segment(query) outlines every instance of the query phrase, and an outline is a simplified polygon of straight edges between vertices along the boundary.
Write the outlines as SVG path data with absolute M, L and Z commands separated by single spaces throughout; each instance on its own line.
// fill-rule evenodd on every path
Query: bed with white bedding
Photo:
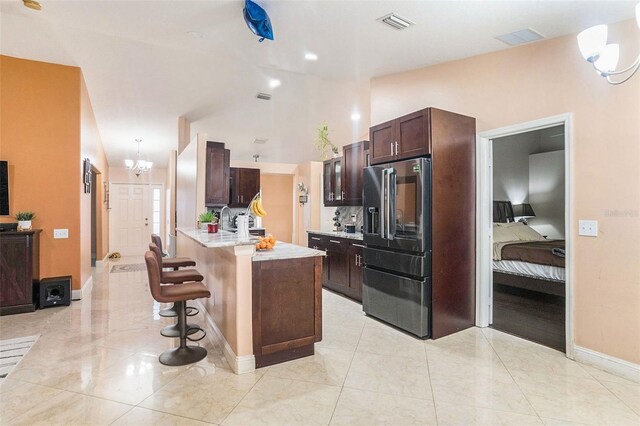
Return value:
M 565 244 L 564 240 L 548 240 L 527 225 L 519 222 L 513 222 L 513 214 L 510 202 L 494 202 L 493 251 L 493 262 L 494 282 L 504 285 L 561 296 L 564 296 L 565 271 L 564 252 Z

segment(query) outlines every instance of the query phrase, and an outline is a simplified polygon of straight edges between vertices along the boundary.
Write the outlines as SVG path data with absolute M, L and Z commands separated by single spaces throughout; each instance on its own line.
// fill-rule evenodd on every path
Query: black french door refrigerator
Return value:
M 364 190 L 363 207 L 365 218 L 363 226 L 364 256 L 363 309 L 365 313 L 422 338 L 430 337 L 431 331 L 431 158 L 418 158 L 364 168 Z

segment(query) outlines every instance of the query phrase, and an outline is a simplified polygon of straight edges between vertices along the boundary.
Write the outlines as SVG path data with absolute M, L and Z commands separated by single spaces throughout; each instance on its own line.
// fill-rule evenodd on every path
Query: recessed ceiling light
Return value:
M 256 138 L 253 143 L 256 144 L 264 144 L 269 140 L 265 138 Z
M 304 58 L 308 61 L 314 61 L 318 60 L 318 55 L 314 53 L 309 52 L 305 54 Z
M 270 87 L 273 88 L 279 87 L 281 85 L 281 81 L 277 79 L 270 79 L 269 84 Z
M 361 116 L 358 112 L 355 112 L 351 114 L 351 119 L 352 121 L 356 121 L 360 120 Z
M 257 99 L 263 100 L 267 100 L 267 101 L 271 99 L 272 97 L 272 95 L 267 93 L 259 92 L 256 96 Z
M 194 38 L 196 38 L 200 39 L 204 37 L 202 33 L 195 31 L 188 31 L 187 34 Z

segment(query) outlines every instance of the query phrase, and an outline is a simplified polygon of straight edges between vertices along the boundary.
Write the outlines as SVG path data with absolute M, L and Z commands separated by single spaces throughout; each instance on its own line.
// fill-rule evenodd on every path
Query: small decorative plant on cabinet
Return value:
M 21 212 L 17 212 L 15 215 L 16 220 L 18 220 L 18 231 L 27 231 L 32 229 L 32 221 L 36 216 L 34 212 L 28 211 L 23 211 Z
M 325 121 L 317 130 L 317 136 L 315 142 L 315 146 L 317 150 L 321 152 L 321 160 L 323 161 L 327 159 L 327 148 L 330 148 L 332 153 L 333 153 L 334 157 L 338 155 L 338 147 L 333 144 L 329 139 L 328 132 L 328 126 Z

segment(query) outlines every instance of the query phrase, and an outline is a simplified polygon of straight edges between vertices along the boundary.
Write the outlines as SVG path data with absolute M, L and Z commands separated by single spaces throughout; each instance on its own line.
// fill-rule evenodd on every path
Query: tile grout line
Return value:
M 348 376 L 360 342 L 366 326 L 366 322 L 363 322 L 362 330 L 361 330 L 356 347 L 351 358 L 347 371 L 343 380 L 340 388 L 340 392 L 336 401 L 329 420 L 328 425 L 330 425 L 333 419 L 336 410 L 344 389 L 346 381 Z
M 527 396 L 513 376 L 511 371 L 507 367 L 503 360 L 491 342 L 487 337 L 482 329 L 480 331 L 482 335 L 485 340 L 490 346 L 511 378 L 514 383 L 517 387 L 527 402 L 534 412 L 536 416 L 543 425 L 544 423 L 540 414 L 533 405 Z
M 233 407 L 229 412 L 222 420 L 219 424 L 219 425 L 223 425 L 226 420 L 241 403 L 249 394 L 255 387 L 265 376 L 267 374 L 262 374 L 240 400 Z
M 436 422 L 436 426 L 438 423 L 438 417 L 436 404 L 435 399 L 435 394 L 433 389 L 433 385 L 431 379 L 431 375 L 429 359 L 426 342 L 427 341 L 423 342 L 423 346 L 425 354 L 425 358 L 427 363 L 427 370 L 429 381 L 431 391 L 432 399 L 434 410 L 434 414 Z
M 587 370 L 585 368 L 585 370 L 590 376 L 604 387 L 610 393 L 616 398 L 624 405 L 628 408 L 639 417 L 640 417 L 640 412 L 638 412 L 631 406 L 624 401 L 607 386 L 606 383 L 615 383 L 617 382 L 612 382 L 601 380 L 596 377 Z M 635 384 L 634 382 L 630 382 L 630 383 Z M 639 387 L 640 389 L 640 385 L 638 385 Z

